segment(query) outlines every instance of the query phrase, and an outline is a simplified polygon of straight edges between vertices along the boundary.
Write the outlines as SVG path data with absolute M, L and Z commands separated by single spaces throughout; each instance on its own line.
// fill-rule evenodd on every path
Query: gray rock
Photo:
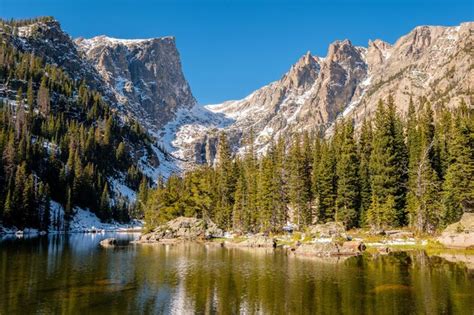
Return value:
M 258 248 L 274 248 L 278 245 L 275 239 L 267 236 L 261 235 L 255 235 L 248 238 L 241 242 L 225 242 L 224 246 L 229 247 L 237 247 Z
M 293 251 L 295 255 L 308 256 L 321 257 L 344 256 L 349 256 L 360 255 L 366 248 L 363 242 L 359 241 L 346 241 L 341 245 L 335 242 L 317 243 L 310 243 L 302 244 L 294 249 Z
M 146 123 L 149 127 L 159 129 L 172 119 L 179 108 L 191 107 L 196 104 L 189 85 L 185 79 L 182 71 L 180 57 L 173 37 L 154 38 L 141 40 L 127 40 L 111 38 L 104 36 L 99 36 L 89 39 L 79 38 L 75 40 L 75 44 L 85 57 L 95 68 L 107 86 L 112 91 L 120 106 L 124 107 L 142 122 Z
M 311 236 L 316 237 L 326 238 L 335 237 L 344 237 L 346 231 L 343 224 L 339 222 L 328 222 L 324 224 L 319 224 L 308 227 L 308 231 Z
M 101 241 L 100 240 L 100 245 L 103 247 L 107 248 L 114 247 L 117 245 L 117 240 L 114 238 L 107 238 Z
M 210 220 L 206 221 L 202 219 L 183 217 L 179 217 L 155 228 L 152 232 L 143 234 L 136 243 L 148 243 L 161 242 L 185 240 L 200 240 L 223 237 L 223 231 L 214 223 Z
M 327 243 L 318 243 L 306 244 L 302 244 L 293 251 L 295 255 L 307 256 L 324 257 L 337 256 L 340 252 L 340 248 L 337 244 L 333 242 Z
M 474 213 L 464 213 L 460 221 L 452 224 L 447 227 L 443 232 L 439 238 L 438 236 L 438 241 L 445 246 L 451 248 L 474 248 Z

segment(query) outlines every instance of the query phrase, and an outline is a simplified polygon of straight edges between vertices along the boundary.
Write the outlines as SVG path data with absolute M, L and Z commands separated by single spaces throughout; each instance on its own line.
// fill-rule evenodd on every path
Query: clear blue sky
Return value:
M 349 38 L 354 44 L 366 46 L 369 39 L 381 38 L 391 43 L 417 25 L 455 25 L 461 22 L 474 20 L 474 0 L 315 0 L 311 1 L 297 0 L 104 0 L 0 0 L 0 15 L 4 18 L 20 18 L 47 15 L 55 16 L 61 23 L 63 28 L 74 37 L 90 37 L 103 34 L 120 38 L 144 38 L 171 35 L 176 36 L 185 74 L 198 101 L 202 104 L 215 103 L 230 99 L 242 98 L 254 90 L 272 81 L 279 79 L 300 56 L 309 50 L 314 54 L 322 56 L 326 55 L 328 45 L 335 40 Z

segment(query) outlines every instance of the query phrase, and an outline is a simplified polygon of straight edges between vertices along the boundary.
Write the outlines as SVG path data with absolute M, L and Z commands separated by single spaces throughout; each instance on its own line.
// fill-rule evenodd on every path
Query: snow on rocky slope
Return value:
M 393 95 L 397 108 L 402 114 L 406 112 L 410 98 L 426 97 L 435 106 L 442 104 L 452 107 L 459 104 L 461 97 L 471 105 L 470 91 L 474 77 L 470 48 L 474 23 L 468 22 L 455 27 L 427 26 L 418 27 L 391 45 L 380 40 L 369 41 L 368 48 L 354 46 L 349 40 L 337 41 L 330 45 L 326 58 L 314 57 L 308 52 L 279 80 L 262 87 L 241 100 L 229 101 L 220 104 L 194 107 L 178 114 L 176 119 L 168 123 L 159 134 L 167 150 L 189 165 L 193 163 L 214 163 L 218 133 L 223 131 L 228 135 L 236 153 L 245 150 L 244 140 L 252 129 L 255 135 L 255 146 L 260 153 L 264 153 L 270 141 L 282 136 L 289 140 L 292 133 L 301 131 L 330 132 L 335 121 L 343 117 L 353 119 L 357 127 L 365 116 L 372 114 L 379 99 L 386 99 L 389 94 Z
M 336 41 L 329 46 L 327 55 L 323 58 L 306 53 L 278 80 L 255 91 L 243 99 L 205 106 L 197 105 L 190 88 L 183 75 L 179 54 L 173 37 L 133 40 L 116 39 L 105 36 L 73 40 L 61 30 L 56 21 L 36 25 L 22 28 L 14 40 L 20 49 L 32 51 L 65 68 L 74 77 L 85 77 L 107 97 L 124 118 L 130 117 L 138 120 L 157 139 L 153 149 L 154 157 L 142 156 L 137 164 L 153 179 L 192 167 L 196 163 L 213 163 L 216 155 L 217 138 L 220 132 L 226 133 L 235 152 L 243 152 L 245 140 L 252 129 L 255 136 L 255 146 L 260 153 L 264 153 L 269 143 L 281 136 L 290 139 L 292 133 L 305 130 L 328 133 L 336 120 L 347 116 L 359 125 L 363 117 L 372 114 L 378 101 L 392 94 L 398 109 L 402 114 L 406 111 L 410 98 L 426 97 L 434 105 L 456 106 L 462 98 L 470 105 L 474 69 L 472 65 L 472 37 L 474 22 L 467 22 L 455 27 L 431 26 L 420 26 L 403 36 L 392 45 L 381 40 L 369 41 L 367 48 L 355 46 L 348 40 Z M 149 163 L 156 157 L 161 163 Z
M 180 108 L 190 108 L 196 103 L 189 86 L 183 75 L 179 53 L 176 46 L 174 37 L 168 37 L 145 39 L 118 39 L 105 36 L 99 36 L 89 39 L 79 38 L 74 41 L 78 48 L 97 71 L 107 86 L 111 90 L 118 102 L 118 106 L 127 110 L 144 125 L 151 129 L 160 128 L 170 120 Z
M 69 223 L 69 228 L 66 232 L 73 233 L 92 233 L 115 232 L 139 232 L 143 227 L 143 222 L 138 220 L 132 220 L 132 222 L 126 224 L 115 222 L 104 223 L 93 213 L 84 209 L 76 207 L 74 210 L 74 214 Z M 65 232 L 64 208 L 59 203 L 52 201 L 50 211 L 50 220 L 49 233 L 61 233 Z M 44 231 L 40 231 L 36 229 L 28 228 L 21 230 L 14 227 L 8 228 L 0 226 L 0 235 L 16 235 L 17 237 L 32 236 L 36 236 L 44 233 Z

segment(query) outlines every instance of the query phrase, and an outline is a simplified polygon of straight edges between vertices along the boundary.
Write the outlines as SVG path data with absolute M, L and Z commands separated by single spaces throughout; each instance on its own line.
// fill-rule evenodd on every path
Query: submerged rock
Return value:
M 438 256 L 450 262 L 463 264 L 470 270 L 474 270 L 474 255 L 466 255 L 458 253 L 442 253 Z
M 100 240 L 100 245 L 103 247 L 107 248 L 111 247 L 115 247 L 117 244 L 117 240 L 114 238 L 107 238 L 101 241 Z
M 223 237 L 223 232 L 216 224 L 209 220 L 205 220 L 201 219 L 184 217 L 179 217 L 155 228 L 152 232 L 141 235 L 139 239 L 136 243 L 172 242 L 179 240 L 199 240 Z
M 460 221 L 452 224 L 447 227 L 443 232 L 439 238 L 438 236 L 438 241 L 445 246 L 451 248 L 474 248 L 474 213 L 464 213 Z

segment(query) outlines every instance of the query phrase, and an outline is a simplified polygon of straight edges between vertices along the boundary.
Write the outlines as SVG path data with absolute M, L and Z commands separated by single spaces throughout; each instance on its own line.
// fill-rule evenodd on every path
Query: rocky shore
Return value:
M 215 238 L 219 238 L 224 236 L 223 232 L 216 224 L 209 220 L 205 220 L 201 219 L 184 217 L 179 217 L 157 227 L 148 233 L 142 234 L 138 240 L 133 243 L 142 244 L 165 243 L 184 241 L 200 241 L 209 240 Z
M 460 222 L 448 227 L 438 239 L 416 238 L 413 232 L 405 230 L 365 231 L 346 231 L 341 223 L 331 222 L 310 226 L 303 232 L 295 232 L 291 231 L 281 235 L 273 235 L 261 233 L 255 234 L 233 234 L 222 230 L 212 221 L 194 218 L 179 217 L 155 228 L 151 231 L 142 235 L 133 244 L 174 244 L 187 241 L 205 242 L 210 245 L 231 248 L 264 248 L 271 249 L 278 248 L 284 250 L 290 255 L 305 257 L 347 257 L 360 255 L 367 249 L 379 254 L 387 254 L 392 251 L 400 249 L 406 250 L 408 248 L 419 249 L 426 248 L 429 242 L 441 248 L 440 243 L 447 247 L 470 248 L 474 229 L 474 214 L 465 214 Z
M 438 239 L 441 244 L 448 248 L 464 248 L 468 249 L 469 248 L 474 249 L 474 213 L 464 213 L 460 221 L 450 225 L 446 228 Z

